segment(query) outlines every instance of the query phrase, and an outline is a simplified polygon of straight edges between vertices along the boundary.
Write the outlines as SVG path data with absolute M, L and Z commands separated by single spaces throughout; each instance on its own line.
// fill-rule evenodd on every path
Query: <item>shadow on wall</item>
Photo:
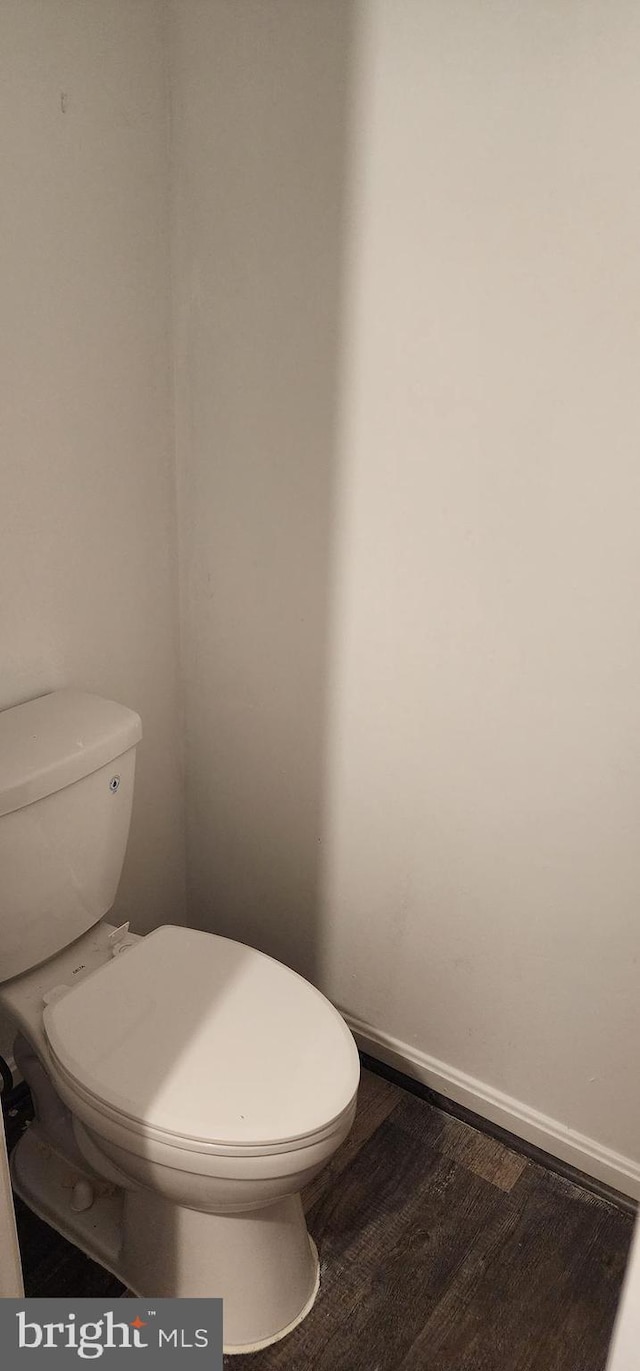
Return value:
M 242 5 L 194 0 L 173 7 L 171 22 L 175 256 L 176 408 L 187 727 L 189 923 L 253 944 L 315 979 L 321 853 L 331 551 L 339 400 L 340 322 L 346 205 L 348 104 L 353 8 L 346 0 L 246 0 Z

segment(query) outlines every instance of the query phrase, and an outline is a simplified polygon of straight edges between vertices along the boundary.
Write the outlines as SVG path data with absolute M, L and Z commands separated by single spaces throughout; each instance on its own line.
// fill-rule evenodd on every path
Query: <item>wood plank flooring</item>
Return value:
M 633 1217 L 609 1201 L 560 1176 L 379 1075 L 364 1070 L 357 1118 L 351 1135 L 326 1171 L 304 1193 L 308 1222 L 321 1257 L 321 1289 L 313 1311 L 297 1330 L 265 1352 L 225 1359 L 230 1371 L 445 1371 L 603 1371 L 632 1229 Z M 28 1294 L 120 1294 L 122 1287 L 18 1204 L 18 1220 Z

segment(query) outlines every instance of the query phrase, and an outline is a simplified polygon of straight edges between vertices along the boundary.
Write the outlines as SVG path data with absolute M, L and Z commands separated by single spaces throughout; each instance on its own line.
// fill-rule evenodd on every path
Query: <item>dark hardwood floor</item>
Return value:
M 313 1310 L 301 1326 L 280 1343 L 261 1353 L 225 1359 L 230 1369 L 260 1371 L 428 1371 L 603 1371 L 633 1225 L 631 1214 L 375 1073 L 364 1071 L 357 1119 L 352 1134 L 326 1171 L 309 1188 L 305 1196 L 309 1225 L 321 1257 L 321 1289 Z M 18 1221 L 28 1295 L 119 1295 L 121 1286 L 18 1204 Z

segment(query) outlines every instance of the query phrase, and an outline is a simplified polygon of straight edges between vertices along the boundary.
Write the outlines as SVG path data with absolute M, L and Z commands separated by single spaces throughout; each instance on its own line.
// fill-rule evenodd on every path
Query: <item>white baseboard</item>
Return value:
M 341 1010 L 361 1050 L 414 1079 L 584 1173 L 636 1200 L 640 1200 L 640 1163 L 614 1151 L 486 1084 L 437 1060 L 346 1012 Z

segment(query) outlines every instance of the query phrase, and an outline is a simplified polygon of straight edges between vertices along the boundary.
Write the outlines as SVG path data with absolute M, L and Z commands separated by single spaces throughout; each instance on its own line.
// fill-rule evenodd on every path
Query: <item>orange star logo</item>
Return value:
M 130 1321 L 130 1325 L 134 1328 L 139 1329 L 146 1325 L 146 1321 L 142 1321 L 138 1315 L 134 1320 Z

